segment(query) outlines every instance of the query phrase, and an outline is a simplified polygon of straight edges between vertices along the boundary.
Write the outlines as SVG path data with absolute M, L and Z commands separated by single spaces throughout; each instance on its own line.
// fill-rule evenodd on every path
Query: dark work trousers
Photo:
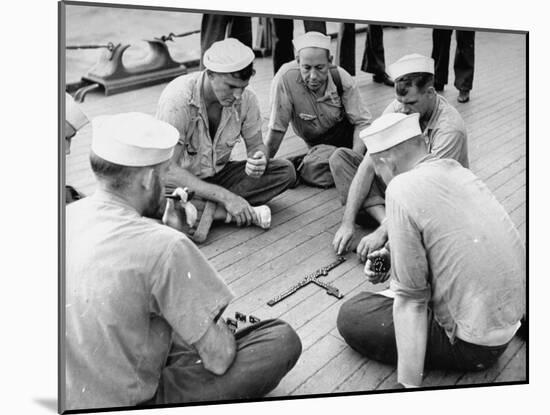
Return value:
M 205 51 L 215 42 L 225 39 L 227 31 L 228 37 L 236 38 L 244 44 L 252 48 L 252 31 L 251 18 L 247 16 L 238 16 L 215 14 L 203 14 L 201 25 L 201 69 L 205 69 L 202 63 L 202 57 Z
M 395 336 L 393 316 L 393 299 L 379 294 L 368 292 L 362 292 L 349 300 L 342 305 L 337 318 L 337 326 L 340 333 L 347 343 L 355 350 L 365 356 L 383 363 L 396 365 L 397 361 L 397 348 Z M 507 347 L 508 343 L 500 346 L 482 346 L 468 343 L 457 338 L 451 343 L 445 331 L 435 320 L 429 310 L 428 337 L 425 364 L 425 369 L 434 369 L 468 371 L 476 371 L 483 370 L 495 364 L 499 357 Z
M 161 376 L 158 389 L 155 397 L 143 405 L 242 399 L 260 398 L 275 388 L 283 377 L 293 368 L 301 353 L 301 342 L 295 331 L 286 323 L 280 320 L 265 320 L 235 332 L 237 347 L 236 359 L 224 375 L 215 375 L 204 368 L 200 357 L 194 348 L 176 340 L 171 350 Z
M 270 159 L 266 170 L 262 176 L 257 178 L 248 176 L 245 172 L 246 161 L 229 161 L 222 170 L 213 176 L 204 180 L 207 182 L 221 186 L 238 195 L 244 198 L 253 206 L 261 205 L 266 203 L 270 200 L 284 191 L 297 180 L 295 170 L 291 162 L 285 159 Z
M 374 74 L 384 74 L 386 70 L 385 65 L 385 55 L 383 43 L 383 27 L 379 25 L 373 25 L 369 24 L 367 28 L 364 52 L 361 67 L 362 71 Z M 340 24 L 336 58 L 339 65 L 352 75 L 355 75 L 355 24 L 351 23 Z
M 454 63 L 455 80 L 454 85 L 458 90 L 470 91 L 472 89 L 474 73 L 475 49 L 475 31 L 468 31 L 456 30 L 456 49 Z M 435 68 L 434 83 L 442 86 L 447 84 L 448 80 L 450 46 L 452 30 L 434 29 L 432 35 L 433 44 L 432 55 L 435 62 Z
M 291 61 L 295 58 L 293 44 L 292 45 L 294 27 L 294 23 L 292 19 L 282 19 L 274 18 L 273 22 L 275 38 L 273 42 L 273 69 L 275 74 L 283 64 Z M 315 31 L 326 34 L 326 23 L 323 21 L 319 21 L 303 20 L 304 26 L 306 32 Z
M 369 23 L 366 36 L 365 49 L 361 66 L 362 71 L 374 74 L 383 74 L 386 72 L 385 61 L 385 55 L 383 43 L 383 26 L 370 24 Z
M 339 148 L 332 153 L 329 159 L 329 165 L 341 203 L 346 205 L 350 186 L 352 181 L 355 176 L 364 157 L 350 149 L 344 148 Z M 369 207 L 385 204 L 385 191 L 386 187 L 384 183 L 379 177 L 375 175 L 368 194 L 362 204 L 362 209 L 366 212 Z

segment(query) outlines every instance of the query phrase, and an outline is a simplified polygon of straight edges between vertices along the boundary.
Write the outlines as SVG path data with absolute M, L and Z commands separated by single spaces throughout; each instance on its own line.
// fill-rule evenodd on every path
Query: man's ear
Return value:
M 140 182 L 143 188 L 147 190 L 151 189 L 154 183 L 155 175 L 154 168 L 145 168 L 147 169 L 143 169 L 143 170 Z
M 331 65 L 333 62 L 333 55 L 329 55 L 329 59 L 328 60 Z

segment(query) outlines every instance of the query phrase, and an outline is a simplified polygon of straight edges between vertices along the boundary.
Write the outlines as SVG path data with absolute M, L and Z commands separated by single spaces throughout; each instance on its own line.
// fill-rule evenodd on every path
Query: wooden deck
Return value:
M 396 382 L 396 368 L 365 359 L 347 346 L 336 330 L 336 317 L 343 300 L 337 300 L 314 286 L 308 286 L 274 307 L 265 305 L 269 299 L 294 284 L 306 275 L 334 259 L 331 242 L 343 212 L 334 189 L 324 190 L 301 186 L 281 195 L 270 203 L 273 212 L 272 229 L 265 231 L 255 228 L 240 229 L 232 226 L 222 225 L 214 229 L 201 249 L 219 271 L 237 296 L 225 315 L 230 316 L 237 311 L 264 319 L 276 317 L 284 319 L 296 329 L 303 343 L 303 353 L 296 366 L 269 396 L 284 396 L 380 390 L 386 389 Z M 468 129 L 471 169 L 485 181 L 511 216 L 525 243 L 526 239 L 526 90 L 526 35 L 478 32 L 476 36 L 476 61 L 474 85 L 469 104 L 457 104 L 451 58 L 450 82 L 443 94 L 463 115 Z M 426 374 L 423 386 L 439 386 L 522 381 L 527 379 L 526 344 L 516 336 L 495 367 L 480 373 L 468 373 L 433 371 Z M 140 111 L 153 114 L 164 84 L 109 97 L 94 93 L 88 96 L 82 107 L 91 116 L 128 111 Z M 422 28 L 385 29 L 386 62 L 393 62 L 404 54 L 416 52 L 427 55 L 431 54 L 431 30 Z M 94 183 L 88 163 L 91 130 L 88 124 L 73 141 L 72 153 L 67 157 L 66 173 L 67 183 L 88 194 L 93 191 Z M 380 290 L 385 287 L 373 286 L 365 280 L 360 263 L 354 254 L 347 254 L 347 261 L 332 271 L 327 278 L 348 298 L 363 290 Z M 371 75 L 358 71 L 356 81 L 373 116 L 377 118 L 393 96 L 392 88 L 372 83 Z M 271 59 L 258 59 L 256 63 L 257 73 L 250 84 L 259 97 L 266 128 L 268 112 L 269 87 L 272 76 Z M 282 157 L 302 152 L 306 147 L 289 131 L 278 156 Z M 364 34 L 357 34 L 357 67 L 363 54 Z M 242 148 L 235 151 L 235 159 L 243 156 Z M 454 56 L 454 37 L 450 56 Z

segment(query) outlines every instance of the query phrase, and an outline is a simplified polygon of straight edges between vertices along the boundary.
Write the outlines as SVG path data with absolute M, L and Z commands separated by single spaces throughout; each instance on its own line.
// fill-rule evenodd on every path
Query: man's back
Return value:
M 66 357 L 67 409 L 134 405 L 151 398 L 156 390 L 161 371 L 170 347 L 173 329 L 188 343 L 196 342 L 203 334 L 213 315 L 229 302 L 231 294 L 217 274 L 196 248 L 183 234 L 142 217 L 120 199 L 102 192 L 73 204 L 67 208 L 66 247 Z M 201 306 L 197 307 L 196 300 L 201 299 Z
M 492 331 L 513 326 L 522 316 L 525 309 L 525 251 L 518 233 L 506 212 L 480 179 L 451 159 L 426 159 L 409 172 L 397 176 L 389 185 L 386 193 L 389 223 L 389 237 L 392 250 L 392 264 L 396 263 L 394 274 L 396 281 L 392 283 L 398 288 L 400 284 L 422 290 L 429 290 L 436 319 L 446 330 L 450 337 L 456 334 L 463 340 L 478 344 L 488 337 Z

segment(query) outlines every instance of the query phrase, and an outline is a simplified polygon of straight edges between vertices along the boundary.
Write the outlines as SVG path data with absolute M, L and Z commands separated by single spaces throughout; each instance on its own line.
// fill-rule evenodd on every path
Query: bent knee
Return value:
M 285 159 L 269 159 L 269 169 L 276 172 L 278 177 L 280 177 L 281 181 L 286 181 L 287 185 L 291 185 L 295 183 L 296 179 L 296 171 L 293 165 L 289 160 Z
M 278 349 L 280 355 L 286 363 L 291 365 L 291 368 L 295 364 L 302 352 L 302 343 L 296 331 L 286 322 L 277 319 L 273 321 L 273 329 L 279 342 Z
M 352 150 L 342 147 L 341 147 L 334 150 L 334 151 L 330 156 L 328 160 L 329 162 L 329 166 L 332 172 L 337 172 L 341 169 L 347 158 L 348 153 Z

